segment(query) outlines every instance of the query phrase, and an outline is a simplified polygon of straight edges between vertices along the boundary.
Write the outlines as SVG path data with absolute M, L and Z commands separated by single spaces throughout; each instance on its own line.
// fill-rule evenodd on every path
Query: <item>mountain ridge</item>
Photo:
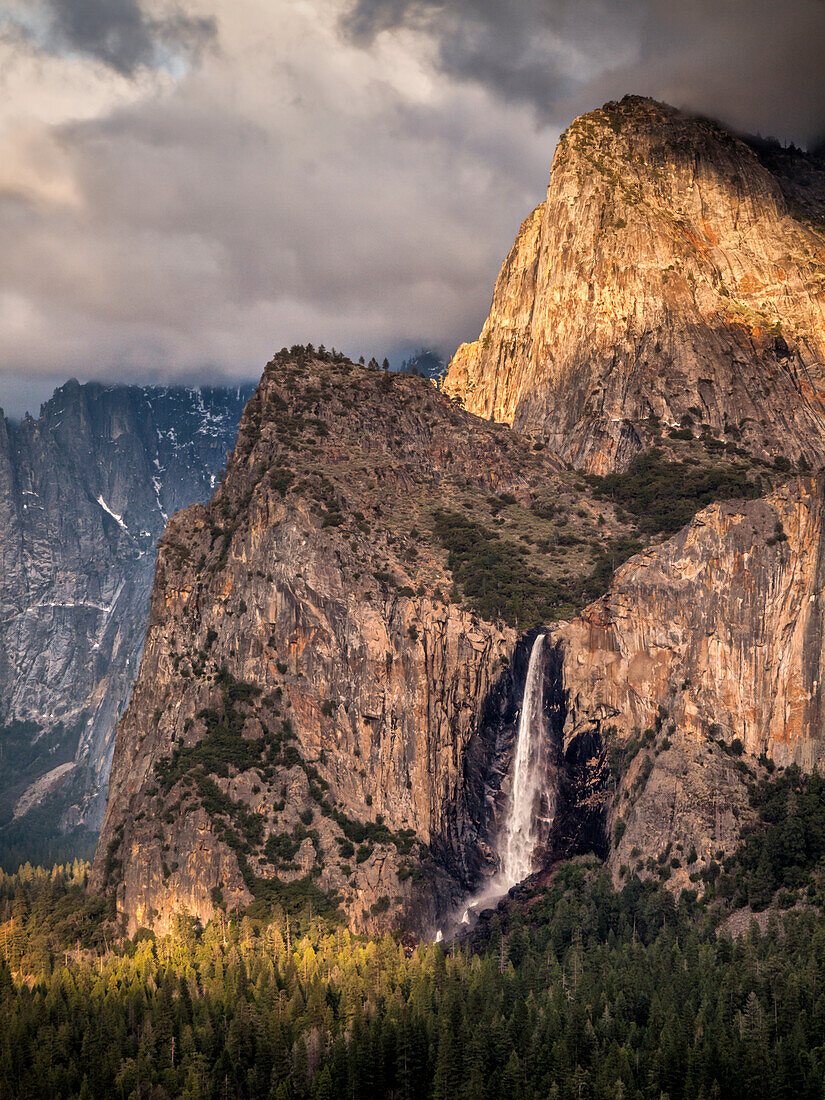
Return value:
M 528 218 L 503 268 L 481 340 L 456 352 L 441 393 L 426 379 L 355 365 L 339 355 L 296 346 L 275 355 L 245 411 L 225 478 L 206 505 L 192 507 L 170 520 L 159 555 L 147 643 L 131 703 L 118 729 L 110 795 L 91 885 L 112 895 L 129 929 L 169 930 L 181 912 L 206 921 L 225 910 L 341 912 L 357 932 L 402 927 L 430 936 L 494 875 L 527 657 L 538 631 L 545 632 L 541 722 L 549 766 L 533 884 L 561 859 L 595 851 L 618 883 L 631 873 L 702 892 L 754 819 L 749 789 L 778 765 L 813 767 L 820 755 L 817 651 L 821 481 L 805 473 L 825 459 L 820 349 L 823 295 L 818 284 L 825 237 L 790 215 L 781 185 L 741 140 L 710 123 L 634 96 L 577 120 L 558 147 L 548 200 Z M 638 186 L 595 155 L 620 144 Z M 770 265 L 770 285 L 753 274 Z
M 0 563 L 0 691 L 5 765 L 1 844 L 26 846 L 38 831 L 47 847 L 63 831 L 97 829 L 102 813 L 115 724 L 137 666 L 154 567 L 155 545 L 171 512 L 211 490 L 232 442 L 248 388 L 128 387 L 68 381 L 41 407 L 40 416 L 0 422 Z
M 466 414 L 423 378 L 374 370 L 296 347 L 273 359 L 245 413 L 226 478 L 206 507 L 195 506 L 173 518 L 162 541 L 144 658 L 129 708 L 119 727 L 108 807 L 94 864 L 93 885 L 114 890 L 129 925 L 165 928 L 181 909 L 207 920 L 219 905 L 244 906 L 267 897 L 283 903 L 337 896 L 354 928 L 385 927 L 398 921 L 432 933 L 441 919 L 495 862 L 488 838 L 501 811 L 505 756 L 513 744 L 519 687 L 531 643 L 514 626 L 546 612 L 525 602 L 538 589 L 568 611 L 586 599 L 570 568 L 601 578 L 605 546 L 627 528 L 578 489 L 557 460 L 502 428 Z

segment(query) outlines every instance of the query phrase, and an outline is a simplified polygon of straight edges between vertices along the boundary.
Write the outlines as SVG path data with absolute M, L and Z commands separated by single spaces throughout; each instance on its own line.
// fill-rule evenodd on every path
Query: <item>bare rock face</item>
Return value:
M 562 750 L 570 757 L 582 754 L 594 760 L 610 752 L 615 759 L 615 797 L 608 800 L 608 825 L 617 842 L 611 857 L 614 870 L 666 854 L 680 863 L 675 881 L 687 886 L 689 873 L 738 842 L 741 827 L 749 818 L 745 768 L 758 769 L 757 759 L 810 770 L 825 758 L 821 683 L 825 666 L 822 623 L 825 481 L 821 478 L 795 478 L 765 499 L 711 505 L 676 536 L 632 559 L 617 572 L 607 594 L 551 634 L 559 658 L 559 690 L 565 701 Z M 687 863 L 690 848 L 697 856 Z
M 557 462 L 504 428 L 468 415 L 442 396 L 428 380 L 360 368 L 339 356 L 294 349 L 273 359 L 245 413 L 226 477 L 207 507 L 195 506 L 172 518 L 162 541 L 142 665 L 129 708 L 118 729 L 108 806 L 94 866 L 93 887 L 116 889 L 118 906 L 132 930 L 145 924 L 164 931 L 177 911 L 208 919 L 218 906 L 237 907 L 256 901 L 343 907 L 354 929 L 403 923 L 429 931 L 493 860 L 487 844 L 498 808 L 502 776 L 511 746 L 530 641 L 513 626 L 479 613 L 457 584 L 461 555 L 489 542 L 490 561 L 518 561 L 519 577 L 539 575 L 549 591 L 577 553 L 611 528 L 582 506 L 569 518 L 579 532 L 559 559 L 549 537 L 568 521 L 548 504 L 548 492 L 563 510 L 578 499 Z M 448 506 L 464 541 L 447 552 L 437 534 Z M 490 587 L 507 586 L 509 576 L 503 564 Z
M 676 525 L 641 513 L 643 466 L 685 517 L 724 485 L 757 497 L 791 471 L 825 465 L 825 238 L 818 220 L 825 176 L 804 154 L 755 148 L 710 123 L 633 96 L 575 121 L 556 151 L 547 200 L 526 220 L 499 277 L 490 314 L 478 341 L 457 351 L 441 394 L 426 378 L 389 375 L 307 347 L 275 356 L 247 407 L 226 475 L 210 501 L 172 517 L 162 541 L 140 674 L 117 736 L 109 800 L 92 876 L 92 888 L 114 891 L 130 931 L 145 925 L 165 932 L 181 911 L 208 920 L 219 909 L 340 906 L 357 931 L 398 925 L 429 932 L 492 870 L 527 656 L 536 629 L 547 630 L 544 711 L 555 815 L 540 835 L 544 865 L 589 849 L 607 858 L 617 882 L 632 870 L 701 890 L 701 873 L 734 848 L 751 816 L 747 781 L 769 764 L 815 766 L 822 752 L 822 481 L 801 476 L 760 499 L 710 505 L 669 542 L 651 543 L 609 580 L 614 563 Z M 655 446 L 623 479 L 583 476 L 621 470 Z
M 808 770 L 825 757 L 821 684 L 823 663 L 822 602 L 823 562 L 823 482 L 819 479 L 799 478 L 761 500 L 715 504 L 699 513 L 677 536 L 631 560 L 618 571 L 607 594 L 559 632 L 574 662 L 565 668 L 571 697 L 567 736 L 574 736 L 579 724 L 600 709 L 625 733 L 651 725 L 660 703 L 681 728 L 706 739 L 713 724 L 715 736 L 729 742 L 738 737 L 749 755 L 767 754 L 782 766 L 794 762 Z M 587 714 L 578 714 L 579 701 L 586 700 Z
M 15 424 L 0 418 L 0 714 L 4 771 L 0 793 L 2 822 L 23 835 L 39 832 L 44 840 L 76 826 L 96 831 L 102 818 L 116 725 L 138 667 L 154 570 L 156 542 L 170 514 L 187 503 L 209 495 L 236 434 L 240 413 L 251 390 L 109 387 L 71 381 L 42 406 L 40 416 Z
M 764 460 L 781 456 L 817 467 L 825 461 L 825 221 L 823 167 L 804 155 L 754 149 L 710 121 L 690 118 L 652 100 L 628 97 L 578 118 L 562 136 L 554 158 L 547 198 L 525 221 L 497 280 L 491 309 L 478 340 L 458 348 L 445 381 L 445 392 L 462 399 L 467 409 L 544 439 L 566 460 L 595 474 L 620 469 L 650 444 L 659 423 L 677 429 L 685 420 L 706 425 L 716 435 Z
M 546 200 L 526 220 L 497 280 L 491 311 L 477 342 L 458 349 L 443 387 L 469 409 L 548 443 L 563 459 L 594 474 L 620 470 L 654 444 L 665 457 L 699 428 L 704 441 L 762 465 L 820 467 L 825 457 L 822 363 L 825 356 L 825 174 L 821 160 L 765 143 L 745 143 L 709 121 L 694 119 L 649 100 L 631 97 L 579 118 L 562 137 L 556 153 Z M 801 478 L 758 501 L 712 505 L 670 541 L 641 553 L 616 574 L 606 595 L 550 633 L 558 773 L 567 784 L 566 811 L 556 823 L 547 858 L 567 852 L 577 829 L 603 830 L 616 880 L 631 870 L 664 878 L 677 887 L 697 884 L 699 870 L 734 847 L 751 816 L 746 781 L 768 761 L 810 769 L 823 760 L 821 574 L 822 484 Z M 689 464 L 702 449 L 694 439 Z

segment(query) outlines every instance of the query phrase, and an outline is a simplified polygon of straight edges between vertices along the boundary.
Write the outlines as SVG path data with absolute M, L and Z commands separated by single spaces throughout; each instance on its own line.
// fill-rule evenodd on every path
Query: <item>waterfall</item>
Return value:
M 527 878 L 535 870 L 534 855 L 540 836 L 539 827 L 543 796 L 547 794 L 549 768 L 545 750 L 544 705 L 544 669 L 542 654 L 545 635 L 541 634 L 534 641 L 529 660 L 523 695 L 511 775 L 511 789 L 505 817 L 498 834 L 497 851 L 499 862 L 498 871 L 483 889 L 466 902 L 460 923 L 470 924 L 470 914 L 496 902 L 513 886 Z
M 498 850 L 500 865 L 499 876 L 507 889 L 528 877 L 534 870 L 534 852 L 539 838 L 537 816 L 538 805 L 545 786 L 547 769 L 544 749 L 543 702 L 543 667 L 541 656 L 545 635 L 541 634 L 535 639 L 530 656 L 519 721 L 508 811 L 499 837 Z

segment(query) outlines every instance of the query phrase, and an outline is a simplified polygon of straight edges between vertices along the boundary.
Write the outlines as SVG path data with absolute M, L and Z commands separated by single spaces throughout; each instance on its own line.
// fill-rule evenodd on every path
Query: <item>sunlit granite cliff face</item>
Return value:
M 566 669 L 566 686 L 571 694 L 568 735 L 585 716 L 602 710 L 625 730 L 651 725 L 661 702 L 680 729 L 696 737 L 706 737 L 711 723 L 727 741 L 739 738 L 748 754 L 769 754 L 780 766 L 795 762 L 809 770 L 825 757 L 825 731 L 822 708 L 824 547 L 822 479 L 796 478 L 764 500 L 715 504 L 699 513 L 679 535 L 635 558 L 617 573 L 606 596 L 592 604 L 560 634 L 576 661 Z
M 619 841 L 611 857 L 615 869 L 658 855 L 669 843 L 695 849 L 700 859 L 691 871 L 734 845 L 749 814 L 743 765 L 770 760 L 781 767 L 795 762 L 808 772 L 825 760 L 822 683 L 825 672 L 822 601 L 825 576 L 825 479 L 797 477 L 765 499 L 716 504 L 700 512 L 677 536 L 629 561 L 617 573 L 606 595 L 551 633 L 559 666 L 559 689 L 565 698 L 564 751 L 574 756 L 583 752 L 595 763 L 612 745 L 621 760 L 615 798 L 606 799 L 611 833 L 620 819 Z
M 525 604 L 531 586 L 564 599 L 565 576 L 573 563 L 584 576 L 595 567 L 591 555 L 614 527 L 612 519 L 598 524 L 594 502 L 578 495 L 558 463 L 505 428 L 471 416 L 443 397 L 428 380 L 360 368 L 339 356 L 294 349 L 273 359 L 245 413 L 226 477 L 207 507 L 194 506 L 172 518 L 161 545 L 142 666 L 127 713 L 119 726 L 107 812 L 94 865 L 93 886 L 114 890 L 130 927 L 168 928 L 176 911 L 208 919 L 217 907 L 308 900 L 319 911 L 338 900 L 356 929 L 399 923 L 430 930 L 492 860 L 487 841 L 495 822 L 531 641 L 504 620 L 533 615 Z M 461 571 L 461 561 L 481 548 L 477 572 Z M 484 591 L 471 588 L 476 578 L 495 568 Z M 484 609 L 497 591 L 504 603 Z
M 474 413 L 507 423 L 544 440 L 573 465 L 599 474 L 622 467 L 649 445 L 657 427 L 679 428 L 684 419 L 707 425 L 714 434 L 760 458 L 785 457 L 819 466 L 825 458 L 825 193 L 823 165 L 799 153 L 755 149 L 711 122 L 684 116 L 672 108 L 638 97 L 629 97 L 578 118 L 561 137 L 553 162 L 547 198 L 525 221 L 496 282 L 491 310 L 477 341 L 458 348 L 443 387 Z
M 44 839 L 76 826 L 96 830 L 102 818 L 116 725 L 137 670 L 147 618 L 158 538 L 169 516 L 180 507 L 210 494 L 236 435 L 241 412 L 252 387 L 226 390 L 84 385 L 71 381 L 42 406 L 40 416 L 15 424 L 0 417 L 0 746 L 4 766 L 0 794 L 3 824 L 28 842 L 36 834 Z
M 633 96 L 577 119 L 559 143 L 546 201 L 527 220 L 497 282 L 491 313 L 477 342 L 458 349 L 441 393 L 427 379 L 356 366 L 338 354 L 296 347 L 273 358 L 246 409 L 226 474 L 210 501 L 173 516 L 161 543 L 144 652 L 131 703 L 118 728 L 109 801 L 92 874 L 92 888 L 113 892 L 128 927 L 168 931 L 177 912 L 207 920 L 220 910 L 341 909 L 355 930 L 400 926 L 430 934 L 469 896 L 487 897 L 515 772 L 512 765 L 529 654 L 534 652 L 535 729 L 523 744 L 540 746 L 548 777 L 529 865 L 541 876 L 559 860 L 588 850 L 606 859 L 618 883 L 634 871 L 698 890 L 753 818 L 747 784 L 792 761 L 809 770 L 822 759 L 822 478 L 810 472 L 825 465 L 825 240 L 821 224 L 825 171 L 807 154 L 747 144 L 716 125 Z

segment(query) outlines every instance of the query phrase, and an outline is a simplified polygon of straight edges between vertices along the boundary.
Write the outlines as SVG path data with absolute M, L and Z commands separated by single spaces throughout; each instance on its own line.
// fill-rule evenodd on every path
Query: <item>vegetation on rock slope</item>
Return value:
M 294 347 L 272 360 L 279 389 L 259 418 L 271 426 L 280 451 L 268 475 L 291 503 L 303 499 L 331 536 L 358 542 L 359 577 L 405 593 L 435 592 L 452 599 L 464 597 L 486 618 L 501 618 L 524 629 L 573 613 L 596 593 L 586 583 L 595 570 L 602 574 L 605 551 L 615 550 L 611 540 L 628 534 L 628 524 L 615 521 L 611 509 L 596 506 L 580 480 L 507 428 L 466 415 L 422 378 L 369 371 L 337 356 Z M 377 417 L 381 423 L 378 433 L 369 421 Z
M 664 441 L 659 424 L 654 426 L 662 447 L 638 458 L 627 472 L 602 477 L 585 477 L 563 469 L 551 454 L 505 427 L 463 414 L 423 379 L 369 371 L 337 355 L 295 346 L 278 354 L 271 364 L 280 387 L 265 409 L 255 411 L 246 447 L 251 451 L 262 423 L 268 424 L 279 451 L 268 472 L 271 485 L 292 502 L 303 500 L 328 531 L 358 542 L 362 577 L 402 591 L 434 591 L 452 599 L 464 597 L 486 618 L 501 618 L 525 630 L 574 614 L 607 588 L 612 571 L 643 546 L 639 539 L 674 533 L 704 506 L 716 500 L 767 493 L 786 468 L 756 462 L 737 447 L 728 456 L 725 445 L 700 426 L 695 441 L 690 426 Z M 395 430 L 389 441 L 367 431 L 370 416 L 378 416 Z M 440 462 L 427 468 L 420 463 L 421 446 L 436 446 Z M 220 531 L 227 541 L 236 518 Z M 490 481 L 501 484 L 498 493 L 485 490 Z M 489 449 L 482 457 L 478 452 L 479 441 Z

